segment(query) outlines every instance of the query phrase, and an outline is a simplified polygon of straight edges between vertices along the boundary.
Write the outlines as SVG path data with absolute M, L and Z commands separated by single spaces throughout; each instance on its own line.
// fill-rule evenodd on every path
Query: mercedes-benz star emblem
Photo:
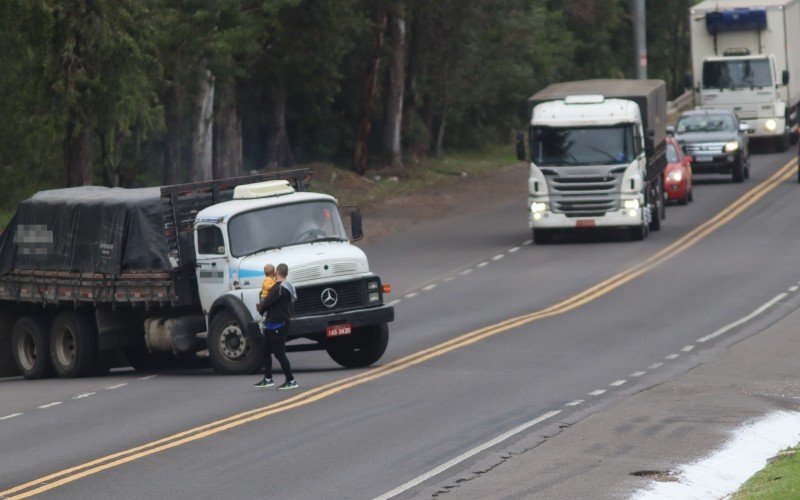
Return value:
M 322 291 L 321 296 L 321 300 L 323 305 L 328 308 L 334 308 L 338 302 L 338 296 L 335 290 L 331 288 L 327 288 Z

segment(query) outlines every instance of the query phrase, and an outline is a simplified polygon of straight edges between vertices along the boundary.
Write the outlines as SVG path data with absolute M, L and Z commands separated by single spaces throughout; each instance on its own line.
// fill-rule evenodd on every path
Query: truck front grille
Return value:
M 365 284 L 363 280 L 352 281 L 303 287 L 297 287 L 298 298 L 293 305 L 293 313 L 298 316 L 303 315 L 323 314 L 367 305 L 366 296 Z M 332 307 L 327 307 L 323 304 L 322 299 L 323 291 L 329 288 L 335 292 L 337 299 L 337 303 Z
M 552 191 L 562 194 L 566 194 L 571 192 L 588 193 L 611 193 L 617 188 L 618 180 L 616 176 L 612 175 L 606 176 L 595 176 L 555 177 L 549 179 Z
M 613 199 L 595 198 L 590 198 L 578 199 L 572 198 L 568 200 L 563 199 L 554 201 L 552 206 L 555 213 L 560 213 L 564 214 L 568 217 L 591 217 L 602 216 L 609 211 L 618 210 L 618 200 Z

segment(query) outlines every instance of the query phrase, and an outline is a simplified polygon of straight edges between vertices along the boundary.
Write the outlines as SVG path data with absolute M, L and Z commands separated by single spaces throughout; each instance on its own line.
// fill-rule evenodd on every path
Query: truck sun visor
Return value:
M 726 10 L 706 12 L 706 27 L 709 33 L 713 35 L 722 32 L 736 31 L 763 30 L 767 28 L 767 15 L 766 10 L 762 9 L 739 8 Z

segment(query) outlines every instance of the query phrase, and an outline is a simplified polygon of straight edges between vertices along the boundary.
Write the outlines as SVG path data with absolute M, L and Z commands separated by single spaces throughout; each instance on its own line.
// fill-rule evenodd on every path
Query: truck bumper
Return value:
M 785 132 L 786 122 L 784 117 L 760 117 L 762 118 L 742 119 L 742 122 L 746 123 L 755 131 L 750 134 L 750 137 L 754 139 L 767 138 L 775 138 L 783 136 Z M 770 121 L 774 122 L 775 126 L 773 130 L 768 129 L 767 125 Z
M 529 214 L 529 227 L 533 229 L 578 229 L 596 227 L 602 227 L 606 228 L 615 227 L 636 227 L 642 225 L 642 208 L 634 209 L 622 209 L 617 211 L 609 212 L 602 216 L 590 217 L 567 217 L 567 215 L 550 212 L 540 212 L 541 218 L 535 220 L 532 214 Z
M 390 305 L 383 305 L 377 307 L 320 315 L 296 317 L 291 320 L 287 337 L 288 339 L 306 336 L 313 334 L 320 334 L 324 336 L 328 327 L 339 324 L 348 324 L 355 328 L 364 326 L 388 323 L 394 320 L 394 307 Z M 253 322 L 251 327 L 258 333 L 258 322 Z

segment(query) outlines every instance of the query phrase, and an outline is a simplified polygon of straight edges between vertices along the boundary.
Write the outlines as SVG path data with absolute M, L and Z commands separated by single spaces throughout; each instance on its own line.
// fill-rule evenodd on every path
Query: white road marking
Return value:
M 498 261 L 504 258 L 506 256 L 503 254 L 500 254 L 493 256 L 491 260 L 494 261 Z
M 107 390 L 112 390 L 117 389 L 123 387 L 127 385 L 127 383 L 122 383 L 118 384 L 104 388 Z
M 515 253 L 520 250 L 520 249 L 519 245 L 508 250 L 508 253 Z
M 638 371 L 631 374 L 632 377 L 640 377 L 646 374 L 646 372 L 642 371 Z
M 22 415 L 22 413 L 15 413 L 0 417 L 0 421 L 3 420 L 5 420 L 17 417 Z
M 710 334 L 697 340 L 697 342 L 702 343 L 715 338 L 744 323 L 757 316 L 773 305 L 787 296 L 787 293 L 781 293 L 748 315 L 734 322 L 729 324 Z
M 671 477 L 672 481 L 665 482 L 651 481 L 647 489 L 635 492 L 631 498 L 638 499 L 687 498 L 727 498 L 744 484 L 746 480 L 766 465 L 769 458 L 774 456 L 780 451 L 797 444 L 797 430 L 800 425 L 800 412 L 778 411 L 754 422 L 750 422 L 735 430 L 727 444 L 721 449 L 704 458 L 676 468 L 679 472 Z
M 793 286 L 789 288 L 790 293 L 791 292 L 794 292 L 798 290 L 800 287 L 796 286 Z
M 598 396 L 606 392 L 606 390 L 604 389 L 598 389 L 587 394 L 590 396 Z
M 455 278 L 452 276 L 451 276 L 443 279 L 442 282 L 450 282 L 454 280 Z
M 485 261 L 480 263 L 475 267 L 479 268 L 482 268 L 487 266 L 490 263 L 487 261 Z
M 473 272 L 473 269 L 471 268 L 463 270 L 459 273 L 461 276 L 465 276 Z
M 62 402 L 58 401 L 60 402 L 54 402 L 37 407 L 40 409 L 45 409 L 56 406 L 62 404 Z
M 149 375 L 142 377 L 136 379 L 138 380 L 147 380 L 153 378 L 157 376 L 156 374 L 151 374 L 153 375 Z M 395 302 L 399 303 L 400 302 L 400 298 L 393 302 Z
M 389 302 L 388 305 L 395 305 L 399 304 L 402 300 L 403 299 L 396 299 Z
M 674 353 L 665 357 L 666 359 L 673 360 L 679 357 L 680 355 L 676 353 Z
M 412 292 L 405 295 L 404 298 L 408 299 L 416 297 L 419 294 L 416 292 Z
M 608 385 L 618 387 L 626 383 L 626 380 L 617 380 Z
M 579 405 L 585 401 L 583 400 L 575 400 L 565 404 L 565 406 L 568 406 L 573 407 Z
M 83 399 L 91 396 L 97 393 L 93 392 L 87 392 L 89 393 L 85 393 L 74 396 L 72 399 Z
M 532 240 L 527 240 L 523 242 L 524 243 L 522 244 L 527 246 L 532 244 Z
M 650 365 L 649 364 L 648 369 L 649 369 L 653 370 L 658 368 L 664 365 L 662 364 L 664 363 L 655 363 Z
M 388 492 L 380 496 L 375 498 L 375 500 L 386 500 L 396 496 L 451 468 L 483 451 L 492 447 L 522 432 L 535 425 L 551 418 L 561 412 L 561 410 L 556 410 L 544 414 L 504 433 L 491 440 L 480 445 L 435 468 Z
M 432 290 L 438 286 L 439 285 L 435 283 L 426 286 L 421 289 L 424 291 L 428 291 Z
M 682 348 L 683 353 L 684 352 L 689 352 L 693 350 L 694 348 L 694 346 L 692 345 L 688 345 Z

